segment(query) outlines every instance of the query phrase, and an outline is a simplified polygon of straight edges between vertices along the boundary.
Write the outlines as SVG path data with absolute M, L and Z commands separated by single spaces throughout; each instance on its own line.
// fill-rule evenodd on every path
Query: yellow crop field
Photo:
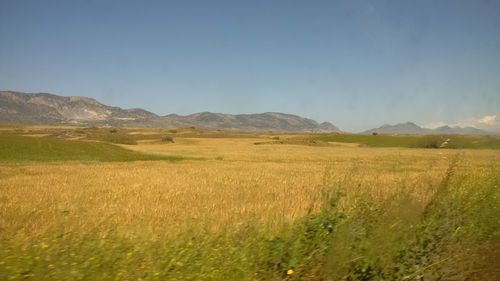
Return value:
M 72 1 L 0 0 L 0 280 L 174 281 L 500 281 L 500 0 L 388 1 L 365 0 L 297 1 L 138 1 Z
M 381 274 L 412 278 L 415 269 L 394 270 L 394 265 L 407 244 L 413 231 L 423 221 L 422 217 L 437 200 L 436 193 L 442 193 L 444 183 L 454 187 L 453 194 L 445 200 L 461 200 L 467 196 L 484 196 L 481 187 L 492 186 L 487 195 L 498 204 L 498 166 L 500 159 L 500 150 L 379 148 L 332 144 L 325 146 L 265 143 L 271 136 L 256 135 L 244 137 L 176 137 L 174 142 L 167 144 L 149 140 L 139 140 L 137 145 L 117 145 L 129 151 L 158 155 L 188 157 L 181 161 L 148 160 L 120 162 L 53 161 L 49 162 L 4 162 L 0 167 L 0 274 L 4 280 L 25 278 L 42 279 L 46 273 L 53 278 L 71 280 L 91 278 L 129 280 L 208 280 L 232 278 L 244 280 L 275 280 L 299 278 L 306 280 L 335 280 L 352 276 L 359 279 L 358 260 L 370 271 L 377 265 Z M 335 217 L 319 223 L 319 227 L 336 228 L 335 239 L 326 238 L 317 233 L 310 237 L 304 230 L 325 212 L 325 199 L 335 199 Z M 498 242 L 498 225 L 493 225 L 494 230 L 486 240 L 493 245 Z M 305 250 L 314 239 L 320 239 L 326 246 L 316 245 L 317 249 Z M 491 271 L 484 269 L 469 276 L 490 276 Z M 357 239 L 363 240 L 359 249 L 347 245 Z M 478 260 L 475 266 L 489 268 L 492 264 Z M 161 255 L 148 249 L 167 247 Z M 432 262 L 456 262 L 459 257 L 443 261 L 429 258 Z M 446 253 L 455 252 L 454 244 L 446 245 Z M 449 226 L 458 233 L 465 225 Z M 430 265 L 416 262 L 418 270 Z M 259 255 L 271 251 L 265 258 Z M 479 193 L 470 193 L 470 187 Z M 498 250 L 489 250 L 496 256 Z

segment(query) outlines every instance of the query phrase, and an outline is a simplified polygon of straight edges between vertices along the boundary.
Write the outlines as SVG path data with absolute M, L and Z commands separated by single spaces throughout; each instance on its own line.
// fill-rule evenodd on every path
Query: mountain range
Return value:
M 193 126 L 202 128 L 247 131 L 284 131 L 307 132 L 340 132 L 339 128 L 328 122 L 319 123 L 313 120 L 294 115 L 274 112 L 255 114 L 241 114 L 235 115 L 229 114 L 205 112 L 182 116 L 175 114 L 161 116 L 142 109 L 126 109 L 105 105 L 91 98 L 71 96 L 61 96 L 45 93 L 38 93 L 34 94 L 9 91 L 0 91 L 0 123 L 27 124 L 69 124 L 85 126 L 114 126 L 119 127 L 123 126 L 134 127 L 189 127 Z
M 255 114 L 231 114 L 204 112 L 187 115 L 172 114 L 161 116 L 140 108 L 126 109 L 105 105 L 91 98 L 74 96 L 62 96 L 46 93 L 26 93 L 11 91 L 0 91 L 0 123 L 21 124 L 60 124 L 84 126 L 141 127 L 196 127 L 200 128 L 243 131 L 307 132 L 322 132 L 337 133 L 342 132 L 330 122 L 319 123 L 314 120 L 294 115 L 275 112 L 270 112 Z M 453 134 L 476 135 L 492 135 L 493 133 L 472 127 L 444 126 L 435 129 L 423 128 L 411 122 L 392 125 L 385 125 L 362 132 L 362 134 L 397 134 L 406 135 Z
M 448 126 L 444 126 L 433 129 L 421 127 L 411 122 L 406 122 L 393 125 L 384 125 L 380 127 L 372 129 L 362 132 L 362 134 L 390 134 L 413 135 L 430 135 L 435 134 L 444 135 L 448 134 L 463 135 L 492 135 L 493 133 L 472 127 Z

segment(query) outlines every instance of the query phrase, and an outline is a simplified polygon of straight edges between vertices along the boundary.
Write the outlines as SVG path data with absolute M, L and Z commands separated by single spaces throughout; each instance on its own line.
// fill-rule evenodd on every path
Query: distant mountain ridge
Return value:
M 380 127 L 372 129 L 362 132 L 362 134 L 389 134 L 412 135 L 421 135 L 444 134 L 471 135 L 493 135 L 494 133 L 486 131 L 472 127 L 462 127 L 456 126 L 452 127 L 448 126 L 444 126 L 433 129 L 425 128 L 419 126 L 414 123 L 409 122 L 392 125 L 384 125 Z
M 30 94 L 12 91 L 0 91 L 0 123 L 29 124 L 68 124 L 81 125 L 147 127 L 183 127 L 192 126 L 211 129 L 238 130 L 243 131 L 285 131 L 308 132 L 340 132 L 339 128 L 328 122 L 319 123 L 313 120 L 294 115 L 274 112 L 255 114 L 240 114 L 236 115 L 219 113 L 203 112 L 184 116 L 175 114 L 160 116 L 142 109 L 126 109 L 105 105 L 91 98 L 71 96 L 61 96 L 45 93 Z

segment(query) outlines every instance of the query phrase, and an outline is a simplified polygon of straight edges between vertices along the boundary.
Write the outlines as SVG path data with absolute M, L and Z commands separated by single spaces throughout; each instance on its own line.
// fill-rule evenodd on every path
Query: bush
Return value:
M 162 139 L 163 142 L 171 143 L 175 142 L 174 141 L 173 137 L 169 136 L 164 136 Z
M 441 139 L 441 137 L 435 136 L 425 136 L 415 142 L 414 147 L 421 148 L 440 148 L 440 147 L 444 140 Z

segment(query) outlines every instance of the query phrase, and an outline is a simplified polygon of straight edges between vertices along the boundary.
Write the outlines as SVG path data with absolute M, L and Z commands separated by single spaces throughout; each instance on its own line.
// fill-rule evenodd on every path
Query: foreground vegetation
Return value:
M 14 156 L 27 149 L 30 155 L 66 153 L 78 147 L 85 151 L 87 144 L 109 146 L 137 156 L 184 155 L 187 160 L 178 162 L 156 161 L 150 158 L 121 162 L 74 160 L 67 162 L 39 161 L 19 162 L 19 158 L 4 159 L 0 171 L 0 280 L 472 280 L 496 280 L 500 274 L 496 261 L 500 254 L 500 153 L 495 150 L 376 148 L 351 146 L 257 145 L 275 139 L 259 135 L 234 138 L 193 137 L 173 132 L 175 143 L 162 143 L 150 138 L 152 134 L 130 132 L 138 144 L 116 146 L 107 142 L 58 140 L 51 136 L 1 138 Z M 53 145 L 56 139 L 57 147 L 48 151 L 46 141 Z M 97 157 L 90 149 L 81 155 Z M 165 132 L 156 132 L 155 139 Z M 196 157 L 205 161 L 189 160 Z

